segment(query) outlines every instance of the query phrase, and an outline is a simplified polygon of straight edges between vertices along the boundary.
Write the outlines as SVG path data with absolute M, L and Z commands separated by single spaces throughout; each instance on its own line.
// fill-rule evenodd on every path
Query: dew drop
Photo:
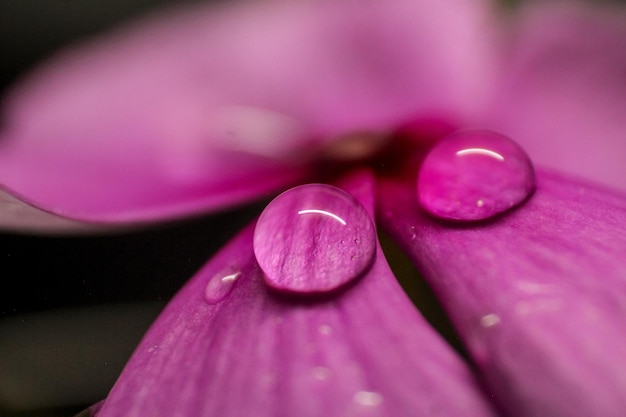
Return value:
M 353 396 L 354 401 L 361 405 L 373 407 L 380 405 L 382 403 L 383 399 L 382 395 L 376 392 L 368 391 L 359 391 Z
M 210 279 L 205 288 L 205 300 L 210 304 L 216 304 L 223 300 L 230 292 L 233 288 L 238 278 L 240 277 L 241 273 L 233 268 L 229 268 L 224 271 L 217 274 Z
M 417 192 L 420 203 L 424 209 L 433 215 L 444 219 L 468 221 L 485 219 L 508 210 L 524 201 L 535 189 L 535 174 L 531 161 L 523 149 L 509 138 L 494 132 L 482 130 L 464 130 L 448 136 L 436 144 L 423 161 L 417 181 Z
M 480 322 L 481 326 L 486 327 L 492 327 L 500 323 L 501 321 L 500 316 L 494 313 L 490 313 L 485 315 L 480 318 Z
M 292 292 L 305 293 L 321 293 L 335 289 L 358 277 L 369 268 L 375 256 L 376 236 L 372 221 L 364 207 L 351 195 L 337 187 L 321 184 L 309 184 L 290 189 L 277 197 L 265 208 L 257 223 L 254 235 L 254 252 L 267 284 L 276 289 Z

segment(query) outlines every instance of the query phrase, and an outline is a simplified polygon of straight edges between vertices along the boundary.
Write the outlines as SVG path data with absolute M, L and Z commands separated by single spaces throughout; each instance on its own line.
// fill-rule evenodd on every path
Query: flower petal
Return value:
M 511 48 L 512 54 L 506 58 L 504 84 L 498 89 L 501 93 L 489 114 L 487 125 L 512 137 L 526 149 L 534 161 L 577 175 L 581 175 L 621 189 L 626 189 L 623 179 L 626 174 L 626 48 L 626 7 L 600 5 L 590 2 L 525 2 L 514 25 L 515 31 Z
M 160 415 L 177 416 L 370 416 L 376 415 L 399 416 L 463 415 L 480 417 L 494 415 L 467 366 L 422 318 L 396 282 L 379 247 L 376 261 L 369 272 L 356 284 L 330 297 L 315 299 L 285 297 L 266 286 L 252 251 L 253 226 L 250 226 L 231 242 L 188 283 L 169 305 L 141 343 L 102 407 L 99 417 Z M 208 304 L 203 297 L 208 284 L 225 276 L 232 277 L 234 271 L 238 272 L 234 287 L 218 304 Z M 373 207 L 373 183 L 370 177 L 357 176 L 342 184 L 361 201 Z
M 50 234 L 77 233 L 89 233 L 98 232 L 111 229 L 94 223 L 83 222 L 70 219 L 39 209 L 19 199 L 4 191 L 0 187 L 0 229 L 7 231 Z
M 488 74 L 493 60 L 488 40 L 490 25 L 486 0 L 469 3 L 460 0 L 415 2 L 402 0 L 389 4 L 377 2 L 265 2 L 261 5 L 200 6 L 166 13 L 92 43 L 69 50 L 29 77 L 6 101 L 4 136 L 0 142 L 0 183 L 50 210 L 89 220 L 126 221 L 157 218 L 219 208 L 259 196 L 290 183 L 304 174 L 300 164 L 315 154 L 315 142 L 331 140 L 335 135 L 362 129 L 388 129 L 417 112 L 445 111 L 463 118 L 480 109 L 489 91 Z
M 417 204 L 412 185 L 387 181 L 380 188 L 380 208 L 385 229 L 406 249 L 446 309 L 473 359 L 500 403 L 514 416 L 623 416 L 626 409 L 626 279 L 624 274 L 626 249 L 626 200 L 623 195 L 544 171 L 539 171 L 536 194 L 518 209 L 488 222 L 463 226 L 441 223 L 427 217 Z

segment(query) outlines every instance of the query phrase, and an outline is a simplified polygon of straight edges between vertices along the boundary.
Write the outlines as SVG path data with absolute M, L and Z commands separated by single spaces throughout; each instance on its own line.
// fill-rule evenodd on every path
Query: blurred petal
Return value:
M 501 95 L 490 112 L 488 125 L 498 131 L 504 132 L 524 146 L 534 161 L 577 175 L 582 175 L 622 189 L 626 189 L 626 76 L 626 7 L 601 5 L 591 2 L 529 2 L 521 11 L 515 26 L 511 56 L 505 57 L 505 79 L 500 91 Z
M 19 85 L 5 103 L 5 131 L 0 146 L 0 183 L 47 209 L 83 219 L 120 221 L 173 216 L 231 205 L 285 186 L 303 174 L 300 163 L 314 155 L 314 142 L 353 130 L 390 128 L 418 112 L 443 111 L 462 118 L 481 110 L 489 91 L 489 73 L 493 59 L 489 39 L 491 25 L 486 1 L 466 2 L 459 0 L 414 2 L 401 0 L 393 2 L 264 2 L 260 5 L 197 6 L 191 9 L 170 11 L 103 39 L 66 51 Z
M 0 229 L 7 231 L 51 234 L 76 233 L 91 233 L 97 231 L 104 231 L 103 225 L 72 220 L 56 214 L 39 209 L 19 199 L 4 191 L 0 187 Z
M 410 255 L 439 298 L 465 343 L 473 359 L 500 403 L 514 416 L 591 416 L 614 417 L 623 416 L 626 410 L 626 277 L 626 199 L 624 195 L 539 170 L 537 192 L 529 201 L 514 211 L 488 222 L 463 226 L 439 223 L 427 217 L 416 204 L 412 186 L 386 182 L 380 187 L 381 220 L 388 231 Z
M 396 282 L 379 247 L 376 261 L 371 270 L 351 287 L 325 298 L 295 298 L 280 296 L 263 284 L 263 278 L 254 258 L 252 244 L 253 227 L 250 226 L 231 242 L 191 280 L 173 300 L 143 340 L 106 400 L 98 417 L 159 415 L 176 416 L 380 416 L 407 416 L 458 415 L 482 417 L 494 415 L 467 366 L 422 318 Z M 372 179 L 356 175 L 343 185 L 372 210 L 373 202 Z M 215 291 L 214 281 L 237 275 L 234 285 L 228 280 L 231 292 L 215 305 L 205 302 L 205 290 Z

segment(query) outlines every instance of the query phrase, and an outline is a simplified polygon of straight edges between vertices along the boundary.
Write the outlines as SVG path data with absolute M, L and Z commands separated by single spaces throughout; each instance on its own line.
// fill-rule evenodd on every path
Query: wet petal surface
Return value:
M 537 192 L 522 206 L 486 224 L 454 227 L 434 221 L 421 212 L 409 184 L 386 182 L 380 188 L 380 218 L 385 228 L 407 252 L 435 292 L 448 313 L 474 361 L 502 406 L 513 416 L 621 416 L 626 408 L 626 283 L 623 260 L 626 253 L 626 197 L 583 182 L 540 170 L 537 177 Z
M 231 242 L 188 283 L 169 305 L 139 346 L 102 408 L 99 417 L 160 415 L 177 416 L 324 416 L 408 416 L 457 415 L 481 417 L 494 415 L 468 367 L 422 318 L 394 279 L 378 247 L 375 263 L 363 279 L 343 292 L 324 299 L 308 302 L 278 295 L 266 286 L 253 254 L 253 226 L 250 226 Z M 217 304 L 206 303 L 204 296 L 206 282 L 225 271 L 230 274 L 233 268 L 241 272 L 231 293 Z M 371 178 L 355 177 L 341 184 L 371 210 L 373 203 Z

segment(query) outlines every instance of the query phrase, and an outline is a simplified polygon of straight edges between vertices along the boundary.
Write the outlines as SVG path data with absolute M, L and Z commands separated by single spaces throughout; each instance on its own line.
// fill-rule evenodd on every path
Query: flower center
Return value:
M 367 166 L 381 177 L 394 177 L 415 183 L 416 197 L 425 212 L 439 219 L 457 221 L 479 221 L 498 215 L 521 203 L 531 195 L 535 187 L 535 175 L 531 161 L 521 147 L 504 135 L 485 130 L 460 130 L 450 133 L 446 126 L 431 129 L 427 135 L 411 126 L 389 135 L 360 133 L 339 138 L 321 152 L 319 171 L 332 179 L 358 167 Z M 266 284 L 275 289 L 292 293 L 311 294 L 327 293 L 345 285 L 363 274 L 372 264 L 376 250 L 376 233 L 371 218 L 363 206 L 351 195 L 337 187 L 316 183 L 293 188 L 276 197 L 261 214 L 255 229 L 253 247 L 257 262 L 263 271 Z M 210 289 L 218 300 L 229 287 L 230 281 L 223 284 L 217 281 L 220 285 Z
M 535 174 L 531 161 L 523 149 L 508 137 L 491 131 L 475 129 L 457 130 L 446 124 L 430 120 L 403 127 L 388 135 L 361 133 L 343 136 L 323 150 L 319 172 L 328 173 L 332 177 L 360 166 L 367 166 L 381 176 L 391 176 L 414 182 L 420 206 L 430 215 L 442 219 L 456 221 L 475 221 L 487 219 L 513 208 L 528 198 L 535 190 Z
M 367 160 L 381 151 L 388 143 L 392 136 L 384 133 L 362 132 L 358 132 L 342 136 L 334 140 L 322 150 L 322 157 L 331 161 L 338 162 L 346 162 Z

